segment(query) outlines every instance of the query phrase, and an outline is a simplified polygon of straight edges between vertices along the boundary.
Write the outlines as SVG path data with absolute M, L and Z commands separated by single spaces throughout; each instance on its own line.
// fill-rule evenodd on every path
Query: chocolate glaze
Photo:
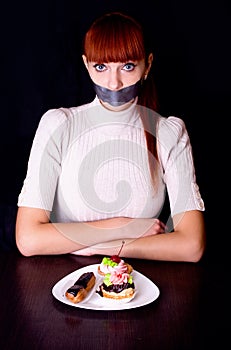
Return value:
M 117 284 L 113 284 L 108 286 L 103 283 L 103 289 L 108 292 L 120 293 L 122 291 L 129 288 L 133 288 L 134 290 L 135 286 L 134 288 L 134 283 L 130 284 L 130 283 Z
M 75 297 L 76 297 L 79 291 L 85 288 L 81 285 L 74 284 L 73 286 L 68 289 L 66 293 L 71 294 Z
M 74 284 L 74 285 L 67 289 L 66 293 L 71 294 L 75 297 L 76 297 L 79 291 L 86 288 L 88 284 L 88 283 L 94 274 L 92 273 L 94 272 L 85 272 L 87 273 L 83 273 Z
M 108 292 L 120 293 L 122 291 L 126 289 L 131 288 L 135 289 L 135 287 L 134 283 L 124 283 L 120 285 L 113 285 L 107 286 L 107 285 L 103 283 L 104 284 L 100 285 L 98 290 L 96 290 L 96 294 L 97 293 L 101 296 L 103 296 L 103 290 L 107 291 Z
M 87 273 L 83 273 L 74 284 L 75 285 L 80 285 L 84 287 L 85 288 L 87 287 L 88 283 L 92 277 L 93 276 L 93 272 L 85 272 Z

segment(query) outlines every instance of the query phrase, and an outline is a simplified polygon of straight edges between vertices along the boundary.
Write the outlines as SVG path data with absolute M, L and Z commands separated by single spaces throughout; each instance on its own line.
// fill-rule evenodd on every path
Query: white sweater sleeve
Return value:
M 167 118 L 161 118 L 160 120 L 157 137 L 159 157 L 163 168 L 163 178 L 166 185 L 169 198 L 170 206 L 172 215 L 191 210 L 196 210 L 205 211 L 204 203 L 201 197 L 198 186 L 196 182 L 196 178 L 191 143 L 183 120 L 179 118 L 171 116 Z
M 27 172 L 21 191 L 18 198 L 18 206 L 25 206 L 44 209 L 51 211 L 52 209 L 55 193 L 58 179 L 61 168 L 61 157 L 64 125 L 68 121 L 61 109 L 53 109 L 45 113 L 42 117 L 38 126 L 32 145 L 28 163 Z

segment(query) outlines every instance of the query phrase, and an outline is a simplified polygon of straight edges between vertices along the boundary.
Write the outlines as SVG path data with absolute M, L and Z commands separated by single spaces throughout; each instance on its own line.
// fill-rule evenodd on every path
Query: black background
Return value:
M 122 11 L 132 15 L 141 22 L 152 40 L 154 55 L 154 71 L 160 106 L 160 113 L 165 116 L 174 115 L 181 117 L 185 121 L 193 147 L 197 179 L 206 208 L 205 216 L 208 233 L 208 241 L 209 253 L 222 258 L 228 254 L 229 216 L 229 184 L 228 180 L 229 156 L 229 144 L 230 58 L 230 10 L 228 1 L 213 2 L 209 1 L 142 1 L 138 4 L 132 1 L 62 1 L 42 0 L 38 1 L 12 0 L 1 4 L 0 20 L 1 46 L 0 142 L 1 168 L 1 192 L 0 203 L 1 207 L 16 207 L 18 197 L 26 171 L 28 157 L 34 134 L 42 114 L 50 108 L 67 107 L 78 105 L 90 101 L 94 96 L 93 90 L 81 59 L 81 45 L 84 34 L 93 20 L 103 13 L 116 10 Z

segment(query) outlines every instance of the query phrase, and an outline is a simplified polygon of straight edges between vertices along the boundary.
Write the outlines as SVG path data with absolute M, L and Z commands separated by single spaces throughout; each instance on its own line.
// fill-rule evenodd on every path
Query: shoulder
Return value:
M 77 117 L 93 106 L 95 105 L 95 101 L 92 101 L 92 102 L 78 106 L 74 107 L 62 107 L 51 109 L 50 109 L 43 114 L 40 120 L 39 124 L 39 128 L 53 130 L 57 129 L 58 127 L 66 125 L 70 123 Z
M 176 137 L 181 135 L 186 131 L 186 127 L 185 122 L 181 118 L 174 116 L 171 116 L 167 117 L 160 117 L 159 120 L 159 126 L 158 130 L 160 134 L 163 133 L 168 133 L 176 135 Z
M 160 117 L 159 119 L 158 126 L 157 139 L 161 142 L 163 142 L 173 146 L 173 144 L 175 144 L 179 142 L 187 142 L 189 138 L 187 130 L 185 123 L 181 118 L 173 116 L 168 116 L 170 117 Z

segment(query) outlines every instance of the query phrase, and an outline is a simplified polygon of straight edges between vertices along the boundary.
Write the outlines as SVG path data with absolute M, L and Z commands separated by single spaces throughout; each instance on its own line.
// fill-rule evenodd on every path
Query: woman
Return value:
M 180 118 L 172 117 L 165 118 L 156 113 L 156 97 L 150 71 L 153 59 L 152 53 L 146 51 L 142 28 L 134 19 L 120 13 L 109 13 L 96 20 L 85 35 L 83 54 L 83 61 L 91 79 L 96 93 L 95 101 L 78 107 L 53 109 L 44 114 L 40 122 L 34 139 L 28 164 L 27 174 L 18 201 L 18 211 L 16 225 L 16 240 L 19 251 L 26 256 L 41 254 L 59 254 L 72 253 L 82 255 L 102 254 L 114 255 L 123 240 L 125 242 L 121 255 L 125 257 L 160 260 L 198 262 L 202 257 L 205 249 L 204 206 L 196 181 L 191 145 L 184 122 Z M 165 199 L 166 189 L 172 214 L 167 223 L 163 223 L 159 218 Z

